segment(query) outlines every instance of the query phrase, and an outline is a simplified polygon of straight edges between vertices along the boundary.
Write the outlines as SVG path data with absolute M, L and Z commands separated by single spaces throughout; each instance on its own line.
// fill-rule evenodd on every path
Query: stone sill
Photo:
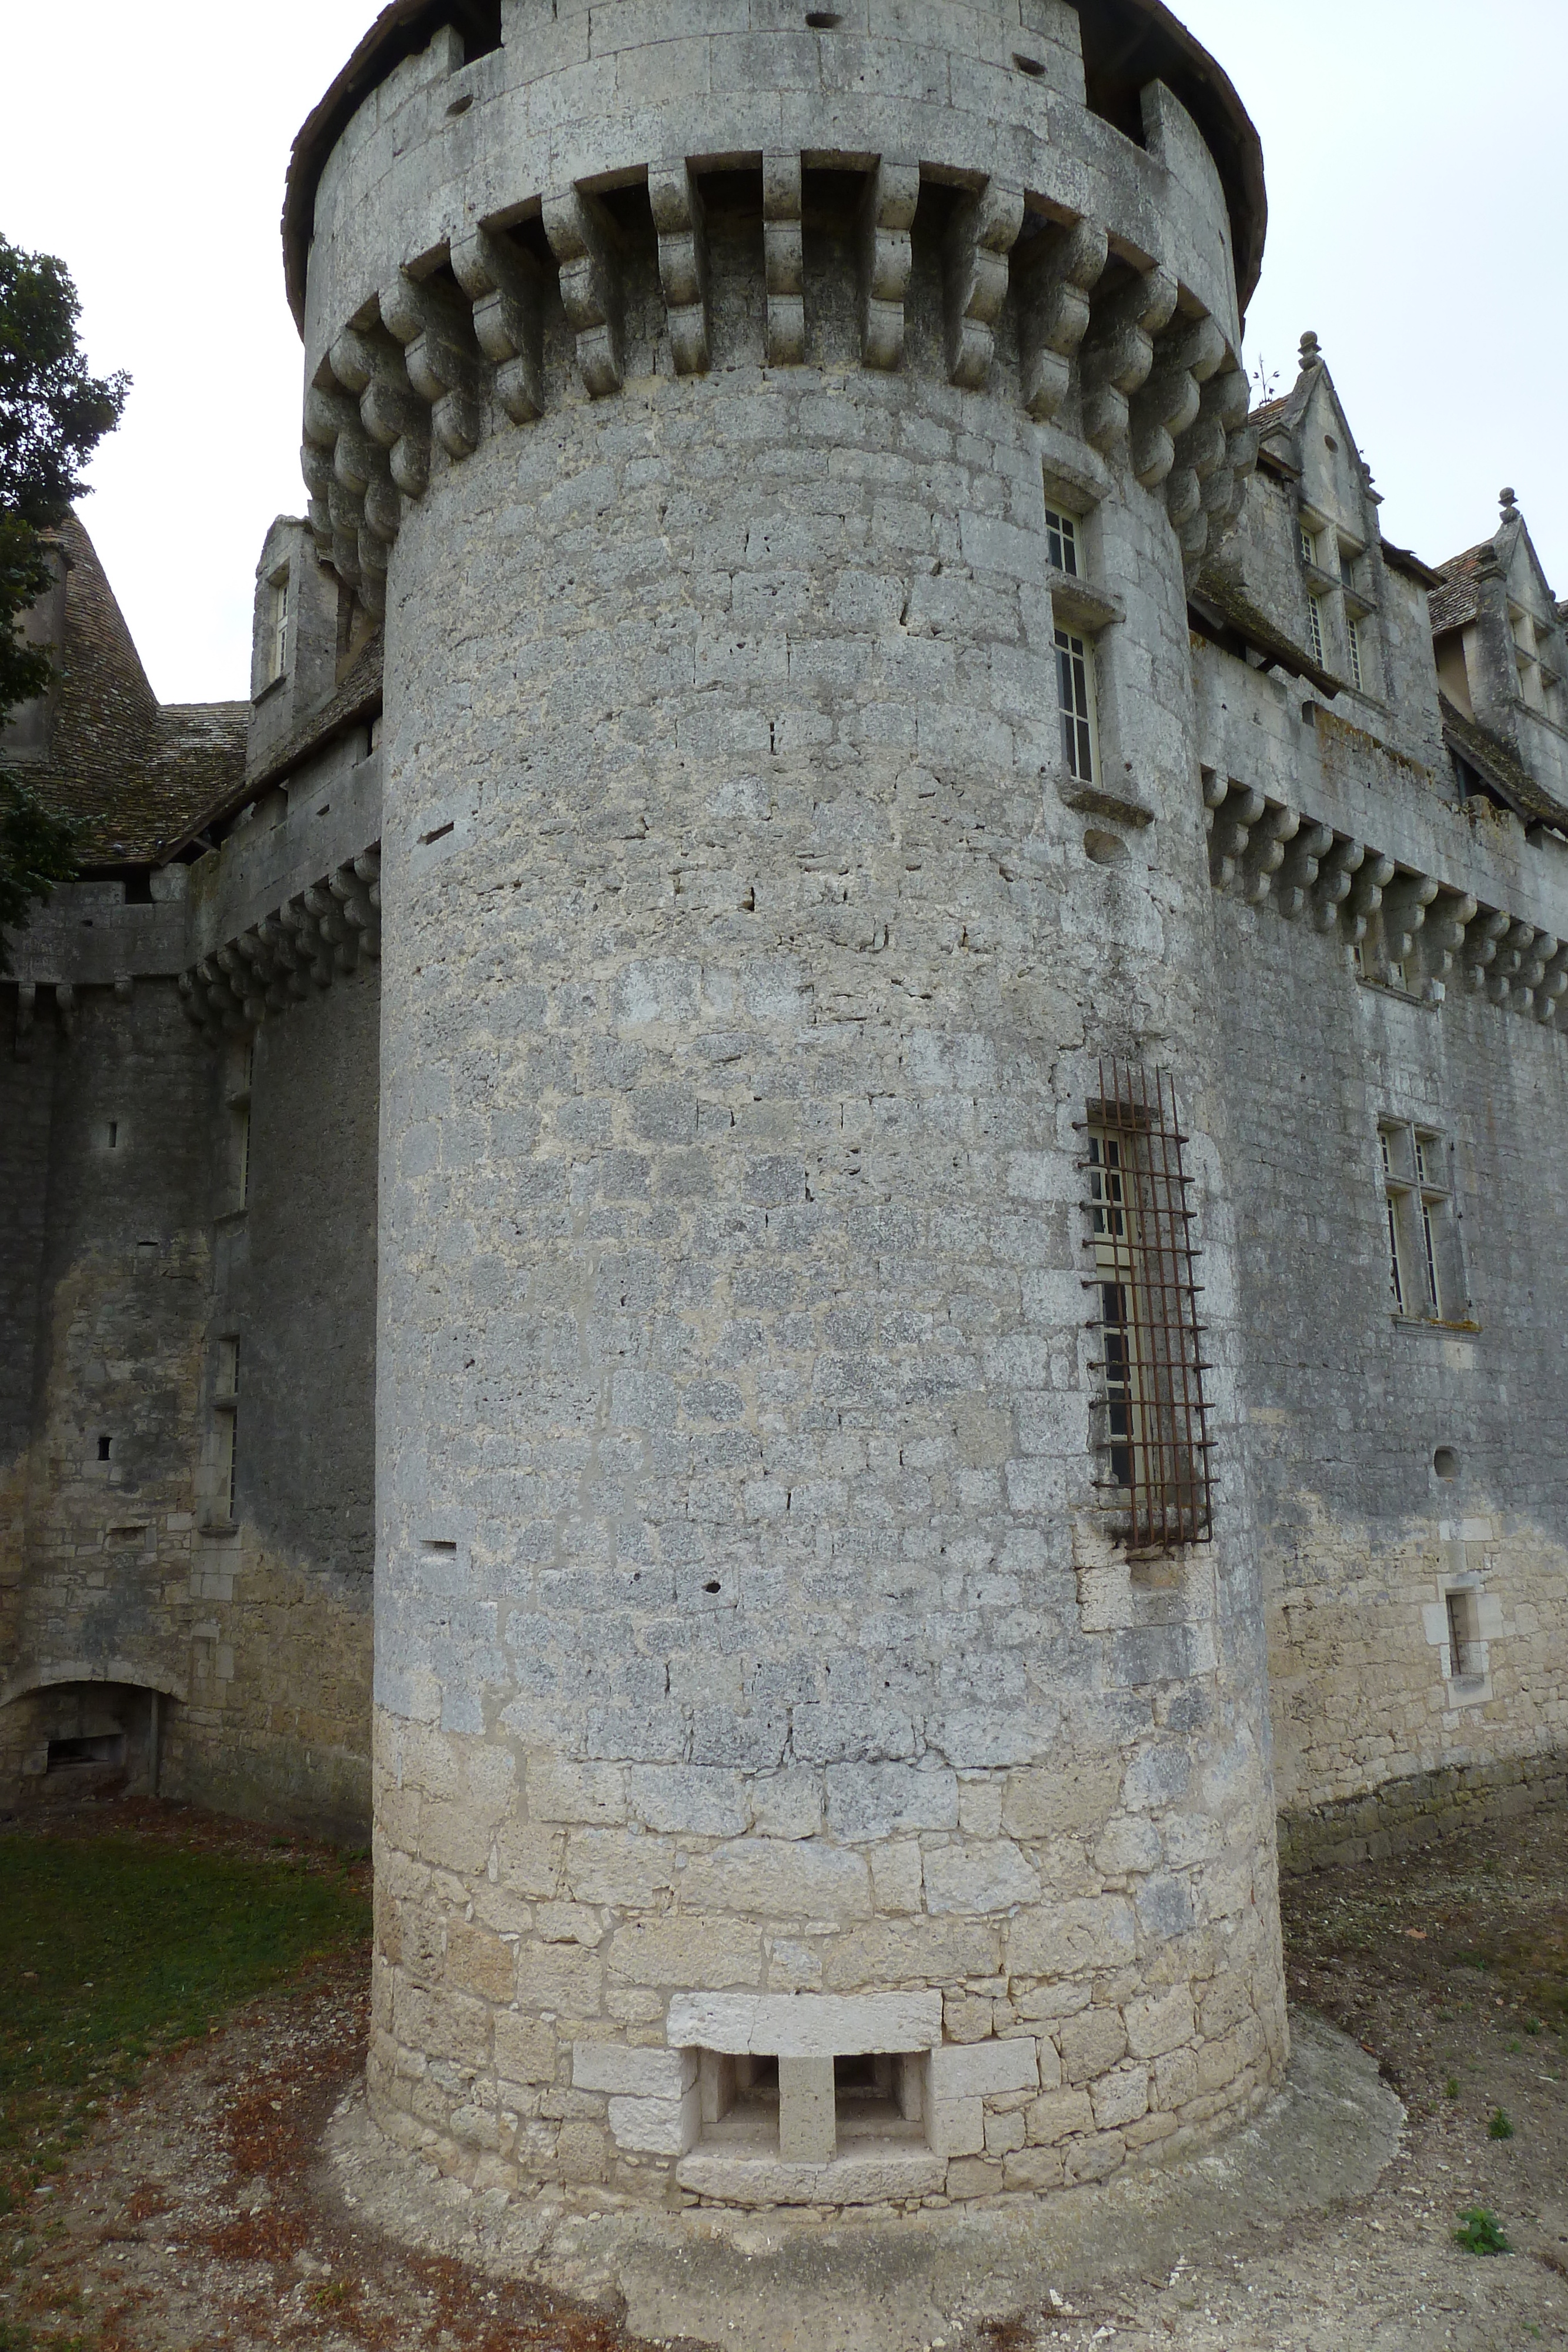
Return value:
M 743 2155 L 710 2148 L 695 2150 L 676 2165 L 676 2182 L 683 2189 L 716 2201 L 752 2208 L 771 2205 L 846 2206 L 908 2202 L 945 2192 L 947 2161 L 924 2147 L 899 2148 L 883 2146 L 846 2150 L 825 2165 L 788 2162 L 776 2155 Z
M 1434 1332 L 1471 1337 L 1479 1336 L 1484 1327 L 1473 1320 L 1450 1320 L 1435 1318 L 1415 1318 L 1395 1314 L 1389 1319 L 1396 1329 L 1409 1332 Z
M 235 1520 L 204 1520 L 199 1524 L 197 1531 L 202 1537 L 217 1538 L 230 1538 L 239 1533 L 239 1525 Z

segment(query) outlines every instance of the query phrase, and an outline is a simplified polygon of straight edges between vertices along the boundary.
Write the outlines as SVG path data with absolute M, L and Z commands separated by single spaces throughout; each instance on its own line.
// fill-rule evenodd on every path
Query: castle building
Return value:
M 1288 2055 L 1276 1871 L 1562 1785 L 1568 1738 L 1563 1115 L 1568 1100 L 1568 656 L 1557 605 L 1511 491 L 1490 539 L 1437 569 L 1383 539 L 1376 491 L 1313 335 L 1291 394 L 1250 414 L 1239 340 L 1265 231 L 1259 142 L 1226 76 L 1155 0 L 865 0 L 820 13 L 766 0 L 393 0 L 300 133 L 283 217 L 287 289 L 305 344 L 305 519 L 276 521 L 258 562 L 250 708 L 158 710 L 79 524 L 35 629 L 61 654 L 55 699 L 18 714 L 5 752 L 86 821 L 84 872 L 16 939 L 0 1141 L 6 1222 L 0 1450 L 0 1763 L 8 1803 L 122 1784 L 376 1842 L 372 2109 L 386 2133 L 477 2186 L 661 2202 L 895 2208 L 1051 2189 L 1193 2147 L 1266 2099 Z

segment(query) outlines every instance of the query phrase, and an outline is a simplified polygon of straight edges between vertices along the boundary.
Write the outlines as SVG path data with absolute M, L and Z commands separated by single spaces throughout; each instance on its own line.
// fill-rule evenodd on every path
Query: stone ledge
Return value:
M 676 2167 L 676 2180 L 682 2189 L 730 2205 L 747 2207 L 779 2205 L 848 2206 L 906 2202 L 944 2193 L 947 2162 L 922 2147 L 842 2155 L 824 2166 L 787 2162 L 775 2156 L 748 2157 L 703 2149 L 685 2157 Z
M 725 2053 L 793 2056 L 905 2054 L 940 2045 L 943 2033 L 941 1992 L 857 1996 L 712 1994 L 676 1995 L 670 2003 L 666 2037 L 672 2047 L 699 2047 Z

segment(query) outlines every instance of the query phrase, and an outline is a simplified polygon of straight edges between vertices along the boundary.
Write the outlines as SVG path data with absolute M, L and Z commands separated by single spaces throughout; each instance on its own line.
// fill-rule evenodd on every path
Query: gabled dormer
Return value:
M 1537 554 L 1511 488 L 1502 492 L 1500 526 L 1492 537 L 1441 565 L 1442 583 L 1430 596 L 1430 615 L 1439 683 L 1449 709 L 1470 727 L 1505 749 L 1553 804 L 1568 803 L 1568 655 L 1563 614 Z
M 1300 374 L 1290 392 L 1253 411 L 1251 421 L 1260 436 L 1258 466 L 1239 522 L 1206 566 L 1191 601 L 1196 626 L 1216 615 L 1263 666 L 1292 672 L 1350 723 L 1431 768 L 1442 759 L 1437 702 L 1425 599 L 1437 576 L 1419 560 L 1383 541 L 1379 518 L 1380 500 L 1317 340 L 1311 331 L 1301 337 Z
M 1294 602 L 1303 640 L 1315 660 L 1361 697 L 1385 698 L 1387 684 L 1381 628 L 1378 499 L 1314 333 L 1301 337 L 1300 376 L 1291 394 L 1264 411 L 1260 460 L 1289 488 L 1298 583 Z

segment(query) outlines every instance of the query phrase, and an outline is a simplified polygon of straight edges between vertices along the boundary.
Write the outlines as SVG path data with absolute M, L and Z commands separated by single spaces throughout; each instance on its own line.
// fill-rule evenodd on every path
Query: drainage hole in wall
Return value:
M 1453 1480 L 1458 1478 L 1460 1473 L 1460 1457 L 1456 1450 L 1448 1446 L 1439 1446 L 1434 1454 L 1433 1467 L 1436 1475 L 1439 1479 Z
M 422 1542 L 422 1549 L 426 1555 L 450 1557 L 456 1555 L 457 1548 L 456 1540 L 426 1538 Z
M 97 1457 L 99 1462 L 106 1463 L 110 1460 L 112 1440 L 110 1434 L 99 1434 L 97 1443 Z
M 1042 78 L 1046 69 L 1043 62 L 1040 59 L 1023 53 L 1014 53 L 1012 60 L 1014 67 L 1019 71 L 1031 78 Z
M 118 1121 L 110 1121 L 108 1128 L 108 1140 L 110 1149 L 114 1150 L 118 1148 Z
M 446 107 L 445 112 L 448 118 L 459 116 L 467 111 L 474 102 L 472 92 L 459 97 Z
M 837 28 L 842 22 L 841 14 L 824 11 L 808 11 L 804 21 L 809 28 L 821 31 Z
M 1109 866 L 1124 862 L 1128 856 L 1127 845 L 1118 835 L 1091 828 L 1083 836 L 1084 852 L 1091 861 L 1102 866 Z
M 720 1580 L 713 1580 L 706 1582 L 704 1588 L 705 1591 L 710 1595 L 719 1593 L 722 1589 Z
M 421 845 L 428 846 L 454 832 L 455 821 L 452 819 L 420 836 Z

